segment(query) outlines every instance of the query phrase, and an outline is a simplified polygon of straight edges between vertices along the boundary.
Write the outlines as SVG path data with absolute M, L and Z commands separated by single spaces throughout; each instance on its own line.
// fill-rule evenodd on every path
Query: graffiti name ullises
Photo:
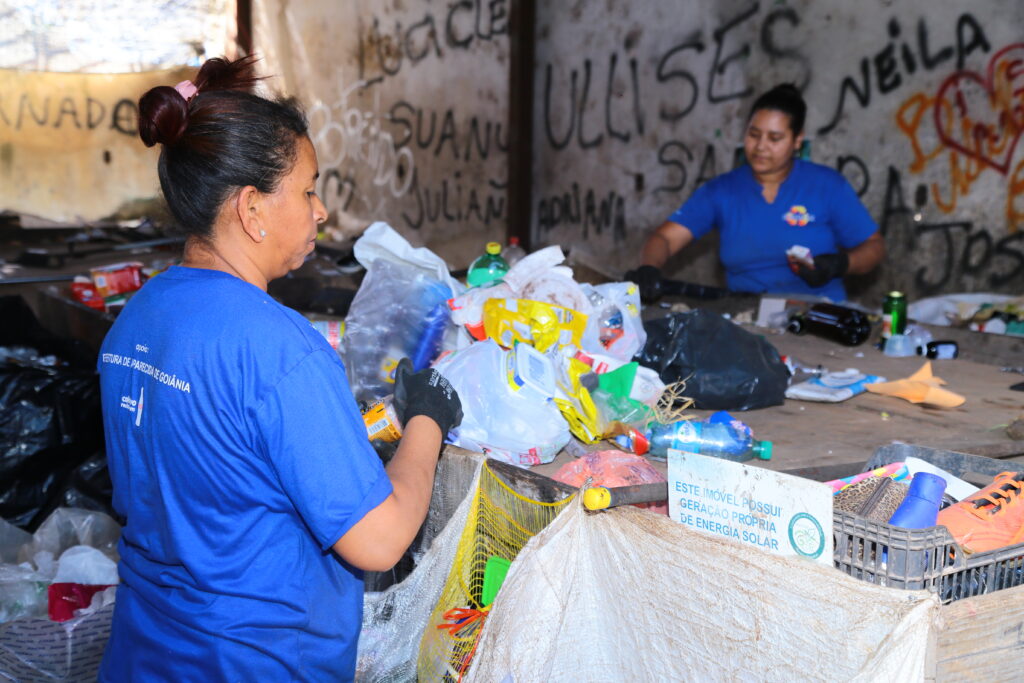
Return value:
M 602 72 L 598 61 L 585 57 L 580 68 L 571 68 L 567 77 L 555 73 L 555 64 L 544 65 L 543 123 L 547 143 L 555 150 L 564 149 L 574 141 L 582 149 L 596 148 L 613 139 L 625 143 L 644 134 L 647 114 L 642 103 L 649 101 L 650 94 L 643 92 L 636 57 L 622 58 L 616 50 L 608 56 L 606 69 Z M 752 46 L 749 42 L 735 43 L 734 34 L 757 14 L 761 4 L 756 2 L 747 9 L 716 27 L 706 40 L 701 31 L 694 31 L 657 58 L 656 83 L 664 86 L 665 98 L 657 101 L 657 115 L 660 120 L 675 123 L 686 117 L 694 108 L 703 92 L 708 102 L 715 104 L 747 97 L 752 92 L 749 86 L 738 90 L 729 90 L 722 84 L 728 71 L 742 68 L 740 62 L 750 57 Z M 800 18 L 792 8 L 774 8 L 764 16 L 759 33 L 759 46 L 770 59 L 777 63 L 789 62 L 796 73 L 793 78 L 802 88 L 810 82 L 811 72 L 807 58 L 795 47 L 787 47 L 783 32 L 787 26 L 794 30 L 800 25 Z M 693 70 L 694 55 L 703 53 L 709 45 L 714 47 L 704 83 Z M 557 125 L 553 116 L 556 100 L 567 96 L 568 105 L 565 115 Z M 620 76 L 627 84 L 620 85 Z

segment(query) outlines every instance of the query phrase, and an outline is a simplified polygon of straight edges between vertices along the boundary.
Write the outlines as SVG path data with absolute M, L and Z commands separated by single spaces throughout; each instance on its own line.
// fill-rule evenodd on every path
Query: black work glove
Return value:
M 641 300 L 645 303 L 653 303 L 662 297 L 662 273 L 660 269 L 654 266 L 648 265 L 642 265 L 635 269 L 630 271 L 625 274 L 625 279 L 637 284 L 639 288 Z
M 415 416 L 424 415 L 434 420 L 441 430 L 442 440 L 446 438 L 450 430 L 458 426 L 461 422 L 463 415 L 461 403 L 456 391 L 445 377 L 431 367 L 414 373 L 411 359 L 403 358 L 396 367 L 393 406 L 400 422 L 404 426 Z
M 803 263 L 798 264 L 797 275 L 813 288 L 819 288 L 824 286 L 833 279 L 840 278 L 845 275 L 849 267 L 849 258 L 845 252 L 821 254 L 813 257 L 814 267 L 809 267 Z

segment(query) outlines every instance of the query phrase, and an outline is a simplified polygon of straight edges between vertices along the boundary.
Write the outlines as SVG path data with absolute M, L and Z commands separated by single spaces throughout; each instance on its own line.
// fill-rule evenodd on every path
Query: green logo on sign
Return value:
M 794 551 L 803 556 L 815 559 L 821 555 L 825 546 L 825 537 L 822 527 L 816 518 L 806 513 L 801 512 L 794 515 L 789 524 L 788 533 L 790 544 Z

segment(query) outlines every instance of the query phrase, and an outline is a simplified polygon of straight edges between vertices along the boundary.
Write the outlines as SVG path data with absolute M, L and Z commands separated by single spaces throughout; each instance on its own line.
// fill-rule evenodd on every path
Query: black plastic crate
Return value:
M 1024 584 L 1024 543 L 982 553 L 968 554 L 962 550 L 944 526 L 921 529 L 905 529 L 867 520 L 844 511 L 835 511 L 834 516 L 834 563 L 838 569 L 856 578 L 880 585 L 908 589 L 924 589 L 937 593 L 943 603 Z M 1024 464 L 961 453 L 898 443 L 878 448 L 865 467 L 865 471 L 915 456 L 973 483 L 990 480 L 997 474 L 1007 471 L 1024 471 Z

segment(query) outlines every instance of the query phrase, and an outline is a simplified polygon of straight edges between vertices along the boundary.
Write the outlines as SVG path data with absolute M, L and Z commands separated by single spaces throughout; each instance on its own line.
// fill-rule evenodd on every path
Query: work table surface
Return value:
M 774 442 L 773 459 L 756 463 L 777 470 L 847 465 L 851 473 L 868 460 L 878 447 L 896 441 L 998 457 L 1024 456 L 1024 441 L 1013 441 L 1006 435 L 1006 425 L 1024 413 L 1024 392 L 1010 390 L 1009 386 L 1024 381 L 1024 375 L 1001 371 L 1001 367 L 960 359 L 931 361 L 933 374 L 946 382 L 945 388 L 966 397 L 965 403 L 954 409 L 930 408 L 895 397 L 863 393 L 841 403 L 822 403 L 787 399 L 782 405 L 742 412 L 736 411 L 732 414 L 750 426 L 756 438 Z M 810 366 L 821 365 L 832 372 L 852 368 L 892 380 L 906 378 L 918 370 L 928 360 L 918 356 L 899 358 L 887 357 L 868 343 L 848 348 L 813 335 L 799 336 L 745 325 L 750 332 L 764 335 L 782 354 L 791 356 Z M 563 452 L 554 462 L 532 468 L 548 477 L 573 458 Z M 691 410 L 699 418 L 713 411 Z M 665 463 L 653 462 L 656 468 L 665 472 Z

